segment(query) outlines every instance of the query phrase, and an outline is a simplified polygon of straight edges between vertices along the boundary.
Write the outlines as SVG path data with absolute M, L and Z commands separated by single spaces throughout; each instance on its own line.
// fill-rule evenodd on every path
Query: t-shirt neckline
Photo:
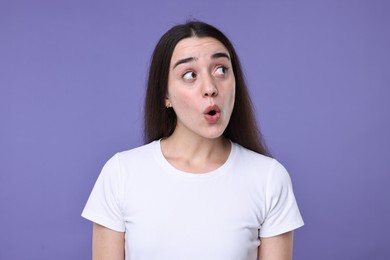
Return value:
M 231 144 L 231 149 L 228 157 L 226 161 L 220 166 L 214 170 L 204 173 L 195 173 L 187 172 L 180 170 L 175 167 L 170 163 L 168 161 L 163 154 L 161 147 L 161 139 L 154 141 L 154 152 L 157 160 L 164 170 L 167 173 L 180 178 L 185 178 L 191 180 L 203 180 L 213 178 L 220 175 L 224 174 L 231 165 L 234 160 L 235 155 L 236 157 L 237 148 L 235 143 L 229 140 Z

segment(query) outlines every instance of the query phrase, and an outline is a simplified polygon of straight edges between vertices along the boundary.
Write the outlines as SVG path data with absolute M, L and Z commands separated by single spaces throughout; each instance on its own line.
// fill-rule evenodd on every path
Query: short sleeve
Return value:
M 120 168 L 118 160 L 118 155 L 114 155 L 104 166 L 96 182 L 82 213 L 82 217 L 101 225 L 116 231 L 121 232 L 125 232 L 125 224 L 122 216 L 121 203 L 123 191 L 123 182 L 121 176 Z
M 290 177 L 286 169 L 278 162 L 274 159 L 272 169 L 267 181 L 266 196 L 266 216 L 259 232 L 259 237 L 269 237 L 278 235 L 286 232 L 291 231 L 304 225 L 294 194 Z

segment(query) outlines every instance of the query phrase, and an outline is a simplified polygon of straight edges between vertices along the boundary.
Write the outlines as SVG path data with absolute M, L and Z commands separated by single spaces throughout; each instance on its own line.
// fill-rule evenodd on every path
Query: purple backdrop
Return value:
M 146 1 L 136 4 L 131 1 L 4 1 L 0 3 L 0 150 L 0 259 L 90 259 L 91 224 L 79 216 L 104 162 L 116 152 L 142 144 L 142 105 L 146 73 L 150 55 L 157 40 L 172 25 L 194 17 L 216 25 L 232 39 L 241 58 L 264 134 L 273 153 L 289 170 L 306 226 L 295 233 L 295 260 L 345 260 L 390 259 L 390 197 L 387 190 L 390 183 L 389 165 L 390 127 L 389 103 L 390 91 L 390 1 L 342 1 L 338 0 L 308 1 Z

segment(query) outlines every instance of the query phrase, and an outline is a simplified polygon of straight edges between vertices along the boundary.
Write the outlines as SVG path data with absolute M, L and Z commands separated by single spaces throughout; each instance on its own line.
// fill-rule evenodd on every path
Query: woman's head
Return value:
M 227 37 L 220 31 L 211 25 L 197 21 L 192 21 L 180 25 L 174 26 L 163 35 L 156 46 L 152 56 L 149 72 L 145 102 L 145 142 L 156 140 L 170 136 L 173 132 L 177 124 L 177 118 L 173 108 L 166 108 L 166 98 L 168 90 L 168 80 L 172 55 L 177 44 L 184 39 L 193 37 L 200 38 L 212 37 L 221 43 L 229 53 L 232 70 L 234 74 L 236 87 L 235 92 L 235 103 L 230 120 L 223 134 L 227 138 L 242 145 L 247 148 L 263 154 L 268 154 L 263 144 L 255 122 L 251 103 L 239 60 L 233 46 Z

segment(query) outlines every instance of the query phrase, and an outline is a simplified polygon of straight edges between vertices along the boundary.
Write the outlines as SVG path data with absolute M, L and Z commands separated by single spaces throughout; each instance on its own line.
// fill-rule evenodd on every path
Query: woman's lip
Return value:
M 217 105 L 213 105 L 208 107 L 204 110 L 204 114 L 206 115 L 210 115 L 208 114 L 212 111 L 215 111 L 217 115 L 218 114 L 220 113 L 220 110 L 218 106 Z
M 215 123 L 219 120 L 220 116 L 220 110 L 218 106 L 217 105 L 213 105 L 208 107 L 204 110 L 204 116 L 206 120 L 210 123 Z M 216 112 L 212 115 L 209 113 L 212 111 Z
M 218 122 L 219 118 L 220 120 L 220 113 L 218 112 L 213 115 L 207 114 L 204 115 L 204 116 L 207 122 L 211 123 L 215 123 Z

